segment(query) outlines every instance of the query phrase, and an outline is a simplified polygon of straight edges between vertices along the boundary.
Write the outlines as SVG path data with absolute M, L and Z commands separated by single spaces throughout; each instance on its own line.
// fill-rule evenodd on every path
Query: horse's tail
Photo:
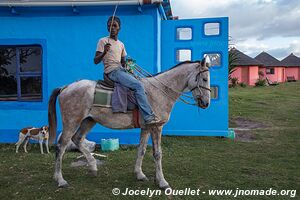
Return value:
M 61 92 L 61 88 L 58 88 L 54 89 L 50 97 L 48 105 L 48 115 L 49 133 L 49 139 L 50 143 L 53 143 L 56 137 L 57 122 L 56 109 L 56 101 L 58 96 Z

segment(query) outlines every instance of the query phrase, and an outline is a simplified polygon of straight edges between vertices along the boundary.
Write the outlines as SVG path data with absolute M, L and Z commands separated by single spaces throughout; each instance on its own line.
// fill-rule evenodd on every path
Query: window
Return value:
M 266 68 L 266 74 L 275 74 L 274 69 L 275 68 Z
M 211 86 L 210 90 L 211 88 L 211 99 L 218 99 L 218 87 L 215 86 Z
M 192 38 L 192 29 L 190 28 L 177 28 L 177 40 L 191 40 Z
M 41 46 L 35 45 L 29 46 L 0 46 L 0 101 L 42 101 L 42 51 Z
M 220 34 L 220 24 L 218 23 L 205 23 L 204 28 L 204 34 L 207 36 L 215 36 Z
M 191 50 L 187 49 L 180 49 L 182 50 L 177 50 L 176 54 L 176 58 L 177 62 L 190 61 L 191 61 L 191 56 L 192 58 L 191 54 Z
M 211 66 L 216 67 L 220 67 L 221 65 L 221 55 L 218 53 L 211 53 L 209 54 L 204 54 L 204 57 L 208 56 L 211 62 Z

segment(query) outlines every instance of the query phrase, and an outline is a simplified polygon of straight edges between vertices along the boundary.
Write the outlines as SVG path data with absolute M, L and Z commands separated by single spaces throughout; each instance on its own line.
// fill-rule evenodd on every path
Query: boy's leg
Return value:
M 122 85 L 129 88 L 134 91 L 135 96 L 137 100 L 138 106 L 142 113 L 144 120 L 147 121 L 151 120 L 154 118 L 154 114 L 146 96 L 145 92 L 144 87 L 140 81 L 136 79 L 125 71 L 124 69 L 118 69 L 108 74 L 109 78 L 114 81 L 121 84 Z

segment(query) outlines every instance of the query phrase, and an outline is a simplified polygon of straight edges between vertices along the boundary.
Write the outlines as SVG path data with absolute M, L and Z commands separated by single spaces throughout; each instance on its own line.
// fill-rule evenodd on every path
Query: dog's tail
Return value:
M 49 133 L 49 139 L 50 143 L 53 143 L 55 141 L 56 135 L 57 124 L 56 107 L 56 101 L 58 96 L 61 92 L 61 88 L 57 88 L 55 89 L 54 89 L 50 97 L 48 105 L 48 115 Z

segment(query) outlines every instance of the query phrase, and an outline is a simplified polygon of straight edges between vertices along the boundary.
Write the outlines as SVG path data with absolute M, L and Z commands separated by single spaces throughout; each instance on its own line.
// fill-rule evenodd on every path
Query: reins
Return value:
M 145 74 L 150 77 L 154 78 L 157 82 L 171 90 L 172 92 L 177 93 L 180 97 L 179 96 L 178 100 L 186 104 L 196 106 L 198 104 L 189 102 L 181 97 L 182 96 L 194 100 L 194 97 L 190 95 L 188 95 L 182 92 L 174 90 L 174 89 L 168 86 L 163 82 L 158 79 L 150 73 L 142 68 L 138 65 L 136 64 L 135 68 L 137 73 L 145 77 Z M 160 88 L 147 79 L 145 79 L 146 81 L 159 90 L 165 95 L 175 101 L 177 101 L 177 100 L 165 91 Z M 198 88 L 200 91 L 200 88 L 207 90 L 211 92 L 211 89 L 205 87 L 200 85 L 199 83 L 199 79 L 198 78 L 197 85 L 197 86 L 190 90 L 192 91 Z M 202 73 L 209 71 L 210 70 L 202 70 L 204 71 L 200 71 L 197 75 L 197 78 Z

